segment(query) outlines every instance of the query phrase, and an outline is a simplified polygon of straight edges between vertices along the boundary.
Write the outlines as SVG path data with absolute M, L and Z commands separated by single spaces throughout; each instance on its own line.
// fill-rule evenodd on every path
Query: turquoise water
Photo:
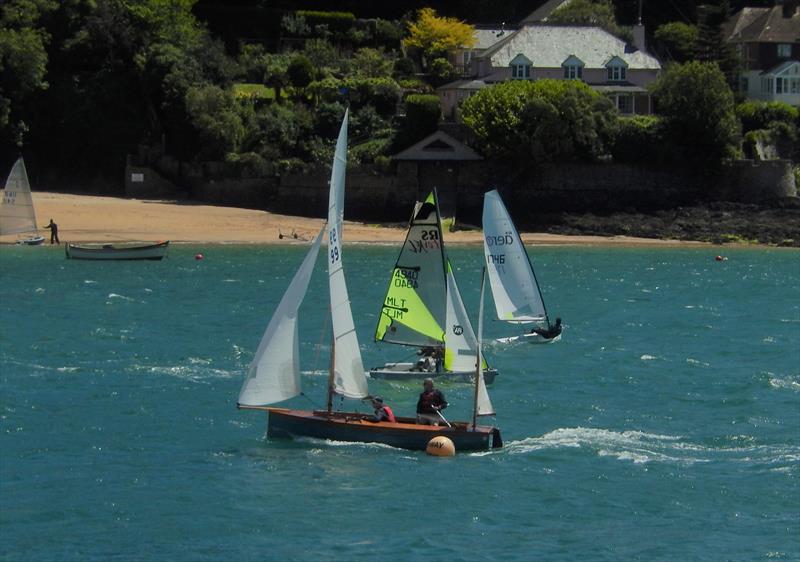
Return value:
M 60 249 L 0 247 L 0 509 L 0 558 L 4 560 L 373 560 L 377 556 L 392 560 L 800 560 L 800 253 L 765 249 L 725 249 L 729 261 L 715 262 L 716 249 L 628 249 L 536 248 L 531 252 L 551 314 L 564 317 L 564 340 L 552 346 L 487 347 L 488 359 L 501 373 L 490 392 L 507 447 L 500 450 L 445 459 L 373 445 L 265 440 L 265 415 L 234 408 L 243 374 L 274 307 L 303 255 L 300 247 L 176 246 L 164 262 L 95 263 L 65 260 Z M 396 247 L 346 247 L 345 264 L 365 366 L 411 357 L 403 347 L 374 345 L 371 337 Z M 301 316 L 306 394 L 290 403 L 303 408 L 322 405 L 328 356 L 327 289 L 321 261 Z M 476 315 L 481 251 L 478 247 L 450 250 L 468 309 Z M 419 387 L 374 380 L 370 386 L 402 414 L 412 413 Z M 468 386 L 445 386 L 451 419 L 468 418 L 472 398 Z M 510 336 L 506 326 L 487 320 L 487 337 Z

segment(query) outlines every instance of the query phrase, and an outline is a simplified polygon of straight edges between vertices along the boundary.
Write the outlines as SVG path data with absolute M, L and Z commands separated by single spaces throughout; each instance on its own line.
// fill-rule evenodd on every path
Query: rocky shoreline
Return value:
M 800 199 L 783 201 L 780 206 L 767 208 L 762 206 L 723 202 L 658 211 L 651 214 L 633 212 L 604 215 L 566 213 L 548 219 L 546 231 L 553 234 L 569 235 L 630 236 L 634 237 L 708 242 L 718 244 L 732 243 L 759 244 L 787 247 L 800 247 Z

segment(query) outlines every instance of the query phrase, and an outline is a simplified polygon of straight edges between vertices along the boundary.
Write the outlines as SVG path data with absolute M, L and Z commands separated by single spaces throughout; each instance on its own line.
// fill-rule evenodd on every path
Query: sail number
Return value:
M 487 263 L 490 265 L 505 264 L 505 254 L 487 254 Z
M 339 261 L 340 255 L 337 237 L 336 228 L 331 228 L 329 235 L 329 241 L 330 263 L 334 264 Z

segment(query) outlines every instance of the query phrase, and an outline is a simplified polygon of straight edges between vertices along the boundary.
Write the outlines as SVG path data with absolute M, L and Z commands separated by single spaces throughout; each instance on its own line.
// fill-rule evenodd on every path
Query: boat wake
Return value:
M 522 440 L 507 442 L 502 452 L 509 454 L 525 454 L 547 451 L 576 449 L 593 453 L 601 457 L 612 457 L 637 464 L 646 463 L 663 463 L 689 465 L 721 461 L 736 462 L 782 472 L 799 472 L 800 468 L 797 464 L 800 459 L 800 447 L 788 445 L 765 445 L 755 444 L 753 438 L 748 436 L 730 436 L 716 440 L 710 445 L 693 443 L 680 436 L 663 435 L 636 431 L 615 431 L 597 428 L 559 428 L 540 437 L 530 437 Z

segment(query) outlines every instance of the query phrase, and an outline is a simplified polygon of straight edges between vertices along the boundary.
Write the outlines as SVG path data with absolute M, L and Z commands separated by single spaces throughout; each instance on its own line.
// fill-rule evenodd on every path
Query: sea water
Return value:
M 306 247 L 174 246 L 164 262 L 90 262 L 66 260 L 58 248 L 0 247 L 0 559 L 13 561 L 218 560 L 790 560 L 800 560 L 800 253 L 770 249 L 724 249 L 728 261 L 714 261 L 721 249 L 608 249 L 536 246 L 530 250 L 550 316 L 563 318 L 565 333 L 558 344 L 506 346 L 488 341 L 520 332 L 492 318 L 493 304 L 488 296 L 485 331 L 487 360 L 501 373 L 489 390 L 506 445 L 503 449 L 442 459 L 379 445 L 267 439 L 265 414 L 235 409 L 240 384 L 271 313 L 303 257 Z M 371 341 L 397 248 L 346 246 L 344 260 L 356 326 L 366 368 L 414 357 L 413 350 Z M 322 407 L 330 347 L 326 276 L 322 257 L 299 319 L 305 395 L 288 403 L 299 408 Z M 476 318 L 482 259 L 480 247 L 461 247 L 450 252 L 467 308 Z M 412 414 L 421 384 L 370 381 L 370 392 L 382 395 L 398 414 Z M 470 419 L 473 390 L 467 385 L 445 384 L 449 419 Z

